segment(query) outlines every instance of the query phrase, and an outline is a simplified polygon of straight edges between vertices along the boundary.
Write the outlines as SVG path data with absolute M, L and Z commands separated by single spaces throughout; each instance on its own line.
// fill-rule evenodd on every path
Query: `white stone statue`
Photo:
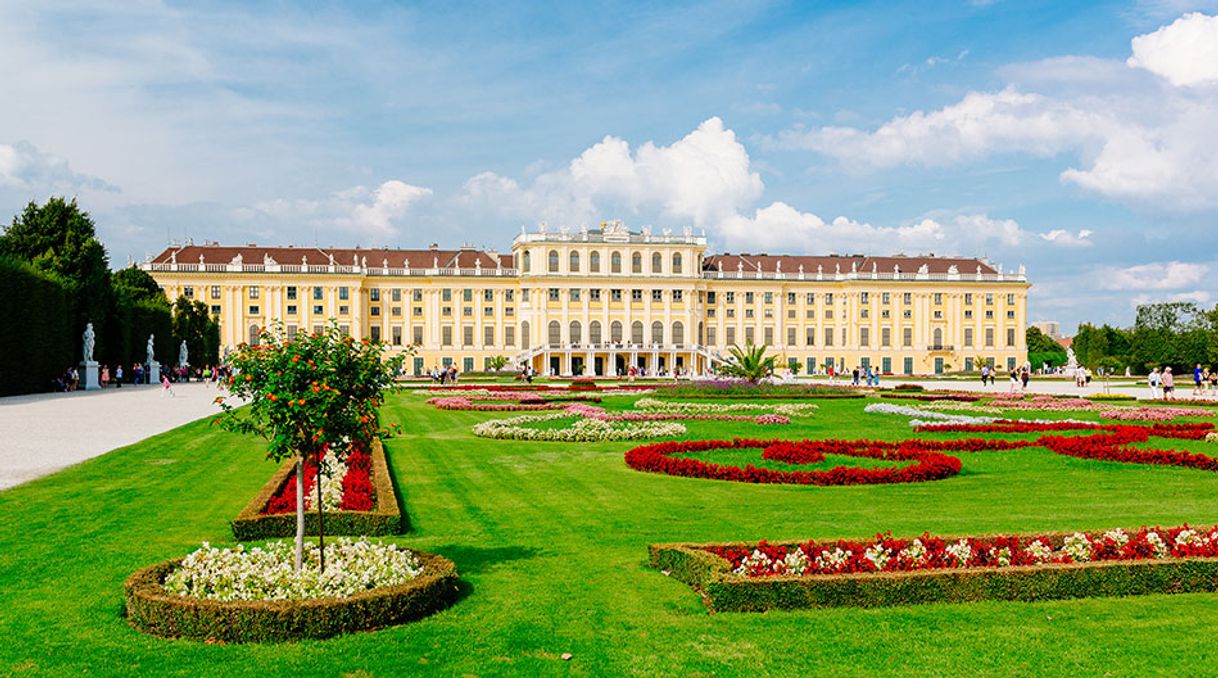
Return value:
M 179 352 L 179 366 L 185 367 L 188 363 L 188 349 L 187 344 L 185 340 L 180 343 Z
M 94 360 L 93 356 L 95 347 L 95 334 L 92 323 L 88 322 L 83 334 L 83 359 L 85 363 L 90 363 Z
M 146 345 L 146 349 L 147 363 L 151 364 L 155 362 L 154 353 L 154 334 L 150 334 Z
M 1070 348 L 1067 348 L 1067 363 L 1066 368 L 1072 370 L 1077 368 L 1078 364 L 1076 356 L 1074 351 L 1071 346 Z

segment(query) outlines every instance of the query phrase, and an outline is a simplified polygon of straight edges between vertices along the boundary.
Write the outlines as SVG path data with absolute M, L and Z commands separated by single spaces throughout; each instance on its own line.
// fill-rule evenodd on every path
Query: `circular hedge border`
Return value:
M 137 571 L 126 580 L 126 616 L 129 623 L 142 632 L 165 638 L 187 638 L 235 643 L 288 641 L 309 638 L 324 638 L 347 633 L 381 628 L 421 618 L 450 606 L 459 596 L 457 569 L 453 562 L 437 555 L 414 551 L 425 568 L 420 576 L 404 584 L 363 591 L 347 598 L 321 598 L 304 600 L 240 601 L 228 602 L 193 598 L 167 593 L 161 584 L 165 578 L 183 559 L 178 558 L 156 564 Z

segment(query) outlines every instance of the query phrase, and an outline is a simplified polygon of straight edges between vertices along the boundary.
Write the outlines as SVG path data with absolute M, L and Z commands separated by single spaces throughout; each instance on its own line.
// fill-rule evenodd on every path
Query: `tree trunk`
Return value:
M 318 468 L 315 483 L 317 490 L 317 502 L 319 529 L 320 571 L 324 573 L 325 567 L 324 538 L 324 509 L 321 492 L 321 484 L 323 469 L 324 471 L 322 452 L 318 451 Z
M 298 572 L 302 567 L 304 537 L 305 533 L 305 523 L 304 472 L 304 455 L 298 455 L 296 466 L 296 477 L 297 519 L 295 545 L 295 568 Z

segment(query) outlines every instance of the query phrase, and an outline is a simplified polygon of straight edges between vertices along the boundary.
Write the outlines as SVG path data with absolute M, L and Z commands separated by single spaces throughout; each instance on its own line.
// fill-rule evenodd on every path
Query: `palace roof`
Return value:
M 898 269 L 902 273 L 916 273 L 925 265 L 927 273 L 949 273 L 954 266 L 956 272 L 962 274 L 978 273 L 991 274 L 998 272 L 988 262 L 974 258 L 938 257 L 932 255 L 924 256 L 907 256 L 901 255 L 877 257 L 861 255 L 837 255 L 819 256 L 752 254 L 730 254 L 708 255 L 704 258 L 703 271 L 720 271 L 720 263 L 724 272 L 796 273 L 801 269 L 808 274 L 816 273 L 818 268 L 827 274 L 838 272 L 848 273 L 854 270 L 866 272 L 892 273 Z

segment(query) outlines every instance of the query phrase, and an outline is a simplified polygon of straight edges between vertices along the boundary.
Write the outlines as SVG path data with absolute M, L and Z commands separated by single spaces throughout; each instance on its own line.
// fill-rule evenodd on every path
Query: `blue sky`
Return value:
M 98 2 L 0 2 L 0 219 L 52 194 L 75 195 L 94 215 L 116 266 L 159 250 L 170 240 L 413 247 L 470 243 L 505 249 L 522 225 L 578 226 L 616 217 L 636 226 L 705 229 L 717 251 L 986 254 L 1009 269 L 1024 264 L 1035 284 L 1029 309 L 1034 319 L 1128 323 L 1138 302 L 1179 298 L 1214 304 L 1218 207 L 1218 2 L 1163 2 L 655 3 L 365 3 L 351 4 Z

